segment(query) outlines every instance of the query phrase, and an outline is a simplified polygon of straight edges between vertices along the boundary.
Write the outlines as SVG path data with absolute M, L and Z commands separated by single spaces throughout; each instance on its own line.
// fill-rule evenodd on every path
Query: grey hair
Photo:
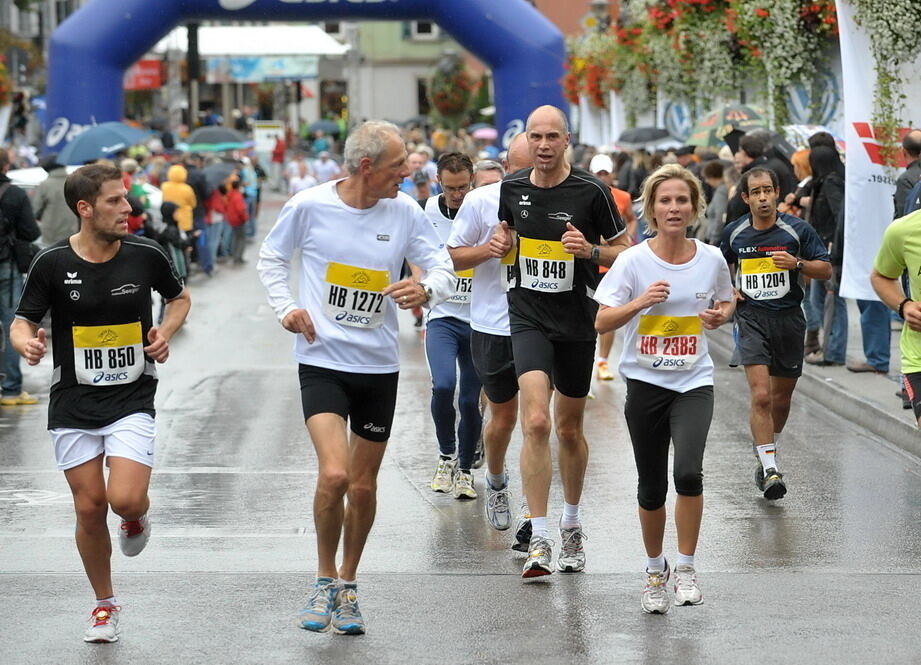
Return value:
M 388 135 L 394 135 L 399 138 L 400 132 L 397 126 L 387 121 L 367 121 L 350 133 L 345 143 L 343 155 L 344 165 L 349 174 L 357 174 L 361 159 L 366 158 L 371 159 L 372 163 L 376 164 L 386 150 Z
M 477 162 L 474 166 L 474 173 L 493 170 L 498 171 L 503 177 L 505 174 L 505 170 L 499 162 L 489 159 L 484 159 Z

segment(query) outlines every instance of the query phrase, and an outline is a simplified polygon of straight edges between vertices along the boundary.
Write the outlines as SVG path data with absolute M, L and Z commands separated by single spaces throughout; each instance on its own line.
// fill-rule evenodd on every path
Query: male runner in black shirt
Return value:
M 75 171 L 65 182 L 65 200 L 80 220 L 80 232 L 41 251 L 31 266 L 11 330 L 12 345 L 33 366 L 46 354 L 46 335 L 39 323 L 50 308 L 54 343 L 52 380 L 48 425 L 54 443 L 56 459 L 72 491 L 77 518 L 76 541 L 88 577 L 97 597 L 84 640 L 88 642 L 116 642 L 119 607 L 113 593 L 110 568 L 111 542 L 106 523 L 108 506 L 122 518 L 118 539 L 124 555 L 135 556 L 144 548 L 150 534 L 148 486 L 154 459 L 154 400 L 157 383 L 155 362 L 165 362 L 169 354 L 169 340 L 186 319 L 191 300 L 163 249 L 155 242 L 128 234 L 127 217 L 131 209 L 119 169 L 95 164 Z M 152 324 L 151 289 L 157 290 L 169 304 L 159 329 Z M 103 471 L 104 460 L 110 468 L 107 485 Z
M 573 167 L 564 158 L 570 138 L 566 115 L 554 106 L 542 106 L 531 113 L 525 128 L 533 167 L 510 175 L 501 183 L 499 218 L 517 233 L 516 285 L 508 293 L 511 338 L 520 391 L 524 443 L 521 455 L 522 479 L 531 517 L 532 536 L 522 576 L 526 578 L 551 574 L 552 545 L 547 524 L 547 506 L 552 470 L 549 442 L 551 392 L 555 389 L 555 420 L 565 501 L 560 527 L 562 546 L 556 567 L 563 572 L 581 572 L 585 562 L 579 506 L 589 449 L 583 435 L 583 413 L 593 370 L 596 332 L 593 325 L 598 304 L 591 298 L 599 280 L 598 265 L 610 266 L 618 254 L 629 244 L 609 188 L 587 172 Z

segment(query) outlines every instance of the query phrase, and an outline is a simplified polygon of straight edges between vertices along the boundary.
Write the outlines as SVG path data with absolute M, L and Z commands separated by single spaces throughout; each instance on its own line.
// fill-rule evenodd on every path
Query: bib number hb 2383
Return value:
M 649 369 L 678 371 L 692 369 L 701 355 L 702 337 L 702 321 L 696 316 L 641 315 L 637 332 L 637 346 L 636 353 L 638 364 Z

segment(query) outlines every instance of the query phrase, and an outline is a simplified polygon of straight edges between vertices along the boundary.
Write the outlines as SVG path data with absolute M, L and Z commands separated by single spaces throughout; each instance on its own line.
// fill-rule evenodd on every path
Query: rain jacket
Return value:
M 187 171 L 182 165 L 176 164 L 169 168 L 166 182 L 161 185 L 164 202 L 173 202 L 179 207 L 175 214 L 175 219 L 180 230 L 188 232 L 193 229 L 193 211 L 197 202 L 194 190 L 186 183 Z

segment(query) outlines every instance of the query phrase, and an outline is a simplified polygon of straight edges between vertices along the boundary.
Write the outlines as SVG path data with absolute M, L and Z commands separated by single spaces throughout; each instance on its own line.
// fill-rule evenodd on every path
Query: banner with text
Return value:
M 266 57 L 208 57 L 206 83 L 257 83 L 273 81 L 288 81 L 317 78 L 318 72 L 319 56 L 306 55 Z
M 874 93 L 876 78 L 868 33 L 854 21 L 855 9 L 848 0 L 837 0 L 843 81 L 846 156 L 845 233 L 843 273 L 840 295 L 844 297 L 872 300 L 877 299 L 868 279 L 885 230 L 893 218 L 893 198 L 896 177 L 901 169 L 884 166 L 872 123 Z M 921 127 L 921 105 L 906 104 L 904 121 L 905 127 Z M 921 99 L 921 84 L 915 74 L 906 78 L 911 82 L 902 91 L 908 101 Z M 921 57 L 915 62 L 904 68 L 903 74 L 915 73 L 921 69 Z

